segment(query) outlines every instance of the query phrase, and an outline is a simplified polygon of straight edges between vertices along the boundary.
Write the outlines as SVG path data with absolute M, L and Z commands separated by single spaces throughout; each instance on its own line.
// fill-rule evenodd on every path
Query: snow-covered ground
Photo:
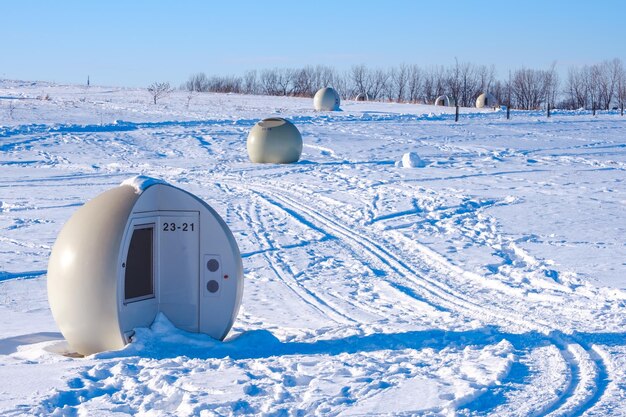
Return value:
M 154 106 L 145 91 L 0 81 L 0 415 L 118 415 L 483 415 L 518 416 L 551 415 L 626 415 L 626 119 L 614 113 L 557 112 L 550 120 L 540 113 L 514 112 L 508 121 L 503 113 L 464 108 L 457 124 L 452 111 L 432 106 L 345 102 L 341 112 L 315 113 L 310 99 L 204 94 L 175 93 Z M 232 228 L 242 252 L 246 282 L 242 310 L 225 343 L 174 329 L 163 315 L 148 329 L 138 329 L 136 340 L 124 349 L 84 358 L 71 357 L 49 311 L 46 290 L 47 260 L 56 235 L 64 223 L 83 202 L 137 174 L 158 178 L 192 192 L 212 205 Z M 248 162 L 245 144 L 248 131 L 258 119 L 270 116 L 289 117 L 303 133 L 304 149 L 301 161 L 290 165 L 258 165 Z

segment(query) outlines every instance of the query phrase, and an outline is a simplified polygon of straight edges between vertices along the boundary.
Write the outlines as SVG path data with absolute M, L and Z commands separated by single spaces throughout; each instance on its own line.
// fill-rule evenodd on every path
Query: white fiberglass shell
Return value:
M 483 94 L 479 95 L 476 101 L 476 107 L 479 108 L 492 107 L 496 107 L 499 105 L 498 104 L 497 100 L 493 94 L 489 93 L 481 93 Z
M 267 118 L 255 124 L 249 133 L 247 140 L 247 150 L 251 161 L 255 163 L 290 163 L 297 162 L 301 156 L 303 145 L 302 137 L 299 131 L 292 123 L 285 119 L 281 118 Z
M 62 228 L 53 247 L 48 266 L 48 296 L 52 313 L 59 328 L 71 347 L 82 355 L 123 348 L 134 328 L 149 326 L 159 312 L 163 312 L 175 326 L 188 331 L 205 333 L 217 339 L 223 339 L 231 328 L 238 312 L 243 292 L 243 270 L 239 249 L 229 228 L 213 209 L 197 197 L 173 186 L 154 181 L 141 190 L 127 183 L 101 194 L 78 209 Z
M 340 109 L 340 97 L 336 90 L 330 87 L 326 87 L 321 89 L 317 91 L 314 97 L 314 106 L 315 110 L 320 111 L 335 111 Z
M 439 106 L 443 106 L 452 107 L 456 106 L 456 104 L 455 100 L 447 95 L 442 95 L 436 98 L 434 105 Z

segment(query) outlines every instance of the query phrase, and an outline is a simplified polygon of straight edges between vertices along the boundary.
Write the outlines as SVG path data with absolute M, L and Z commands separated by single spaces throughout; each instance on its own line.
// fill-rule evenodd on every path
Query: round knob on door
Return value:
M 210 293 L 214 293 L 218 291 L 219 289 L 219 284 L 218 282 L 214 280 L 210 280 L 207 284 L 207 289 Z
M 219 261 L 218 263 L 217 259 L 210 259 L 207 263 L 207 268 L 210 272 L 214 272 L 218 270 L 219 266 Z

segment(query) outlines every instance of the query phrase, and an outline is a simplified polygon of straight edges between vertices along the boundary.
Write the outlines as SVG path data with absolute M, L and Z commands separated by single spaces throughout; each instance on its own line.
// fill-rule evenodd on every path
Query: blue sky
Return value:
M 224 75 L 242 74 L 245 70 L 323 64 L 344 70 L 355 64 L 384 68 L 404 63 L 425 66 L 438 64 L 449 65 L 456 59 L 495 66 L 499 76 L 504 78 L 509 70 L 521 67 L 548 68 L 554 61 L 563 74 L 569 65 L 581 65 L 614 58 L 626 59 L 626 43 L 623 19 L 626 14 L 626 1 L 436 1 L 340 1 L 170 1 L 66 1 L 0 0 L 0 78 L 82 83 L 90 75 L 92 82 L 99 85 L 144 86 L 154 81 L 168 81 L 177 86 L 195 72 Z

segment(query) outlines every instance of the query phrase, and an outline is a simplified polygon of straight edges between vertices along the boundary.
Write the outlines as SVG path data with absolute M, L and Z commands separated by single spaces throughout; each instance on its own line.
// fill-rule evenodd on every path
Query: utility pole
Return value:
M 87 87 L 91 86 L 90 85 L 90 78 L 88 74 L 87 81 Z
M 458 122 L 459 118 L 459 107 L 458 103 L 456 103 L 455 116 L 455 122 Z

